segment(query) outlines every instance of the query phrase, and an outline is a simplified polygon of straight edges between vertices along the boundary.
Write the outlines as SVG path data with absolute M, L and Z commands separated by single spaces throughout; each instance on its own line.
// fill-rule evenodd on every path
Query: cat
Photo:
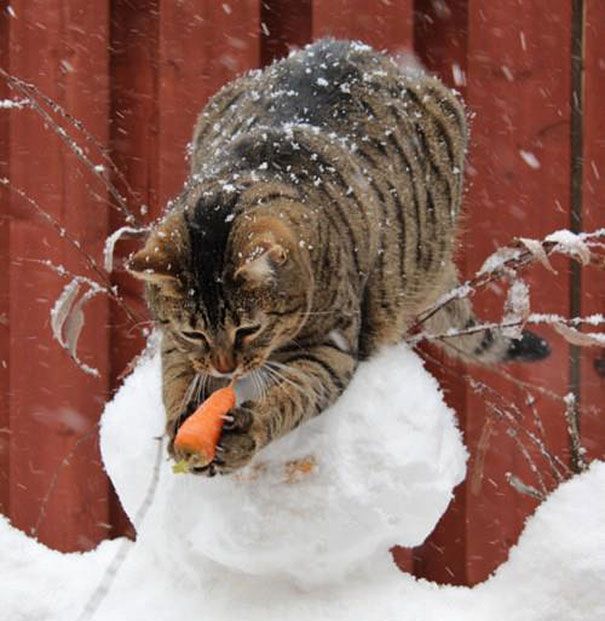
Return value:
M 261 448 L 327 408 L 346 388 L 359 362 L 382 346 L 399 342 L 414 325 L 416 316 L 459 282 L 452 259 L 461 201 L 467 134 L 466 111 L 458 96 L 434 77 L 406 69 L 394 59 L 361 43 L 323 39 L 260 71 L 254 71 L 228 84 L 209 101 L 199 118 L 190 147 L 191 173 L 184 189 L 151 232 L 143 248 L 130 259 L 129 271 L 145 281 L 148 306 L 162 333 L 163 392 L 170 452 L 176 458 L 188 457 L 173 449 L 174 434 L 212 384 L 225 384 L 231 377 L 246 375 L 259 385 L 260 397 L 236 407 L 221 437 L 216 460 L 199 471 L 207 475 L 230 473 L 246 465 Z M 493 329 L 441 342 L 457 356 L 482 363 L 541 359 L 548 355 L 548 345 L 529 331 L 516 341 Z M 468 299 L 454 299 L 425 322 L 426 330 L 441 333 L 449 327 L 471 327 L 475 321 Z

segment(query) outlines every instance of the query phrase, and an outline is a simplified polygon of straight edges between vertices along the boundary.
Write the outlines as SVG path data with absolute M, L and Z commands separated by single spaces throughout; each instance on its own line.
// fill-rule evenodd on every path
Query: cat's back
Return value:
M 193 171 L 199 170 L 212 154 L 218 159 L 231 142 L 243 134 L 262 127 L 279 128 L 295 125 L 307 125 L 348 140 L 354 145 L 378 138 L 395 130 L 413 135 L 423 123 L 438 127 L 439 139 L 446 142 L 463 157 L 466 135 L 465 115 L 462 106 L 454 94 L 437 80 L 411 66 L 409 62 L 395 59 L 358 42 L 323 39 L 260 71 L 252 72 L 230 83 L 212 98 L 199 119 L 193 142 Z

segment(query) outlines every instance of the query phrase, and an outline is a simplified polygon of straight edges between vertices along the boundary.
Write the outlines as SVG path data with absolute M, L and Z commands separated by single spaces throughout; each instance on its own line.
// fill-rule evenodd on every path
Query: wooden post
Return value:
M 469 233 L 464 237 L 468 276 L 476 271 L 484 257 L 516 236 L 540 238 L 552 231 L 568 227 L 569 220 L 570 172 L 570 40 L 571 10 L 568 2 L 552 3 L 546 13 L 537 4 L 512 2 L 486 3 L 470 0 L 469 6 L 468 78 L 467 101 L 474 114 L 467 205 Z M 538 484 L 516 442 L 523 437 L 511 435 L 509 425 L 500 424 L 494 429 L 482 467 L 482 483 L 476 494 L 467 498 L 467 580 L 472 584 L 483 580 L 507 557 L 510 546 L 515 543 L 527 516 L 536 507 L 536 502 L 510 489 L 504 475 L 509 471 L 534 486 Z M 542 363 L 511 366 L 510 371 L 522 381 L 549 387 L 560 394 L 567 392 L 569 347 L 551 330 L 536 330 L 549 338 L 553 355 Z M 569 285 L 564 277 L 553 277 L 538 265 L 527 274 L 534 311 L 564 314 L 568 313 Z M 534 404 L 545 430 L 545 441 L 551 450 L 568 462 L 567 441 L 562 406 L 533 391 Z M 467 401 L 467 436 L 470 450 L 476 452 L 488 418 L 498 416 L 485 410 L 485 397 L 469 391 Z M 482 372 L 476 376 L 489 382 L 500 394 L 526 412 L 526 393 L 509 382 Z M 500 316 L 502 295 L 495 290 L 476 300 L 479 311 L 486 316 Z M 539 433 L 539 429 L 526 414 L 522 424 Z M 570 262 L 560 259 L 555 265 L 564 275 Z M 470 477 L 479 463 L 475 457 L 470 464 Z
M 417 0 L 415 4 L 414 39 L 415 52 L 426 69 L 438 76 L 449 86 L 453 87 L 465 97 L 466 88 L 468 30 L 467 0 L 454 0 L 445 4 L 438 4 L 428 0 Z M 448 509 L 424 544 L 414 550 L 414 575 L 436 581 L 441 584 L 466 584 L 466 545 L 467 535 L 466 514 L 467 484 L 465 480 L 454 491 L 454 497 Z M 429 345 L 423 345 L 421 350 L 427 361 L 427 368 L 438 380 L 443 390 L 446 403 L 456 411 L 458 423 L 466 439 L 467 415 L 467 394 L 464 376 L 466 369 L 462 363 L 447 357 L 438 349 Z M 464 254 L 459 252 L 458 261 L 461 270 L 464 264 Z
M 585 0 L 585 7 L 583 31 L 584 45 L 584 55 L 582 59 L 584 71 L 583 116 L 582 227 L 586 232 L 605 227 L 605 115 L 602 110 L 605 99 L 605 60 L 603 42 L 605 35 L 605 3 L 599 0 Z M 605 421 L 604 414 L 605 392 L 605 348 L 586 348 L 581 355 L 581 380 L 580 389 L 582 414 L 580 424 L 584 444 L 590 459 L 603 459 L 605 455 Z M 605 279 L 602 271 L 584 267 L 582 275 L 581 298 L 581 314 L 586 315 L 605 312 Z
M 509 2 L 488 4 L 469 0 L 466 10 L 462 3 L 448 3 L 449 12 L 432 21 L 432 38 L 448 42 L 448 23 L 467 11 L 468 31 L 466 63 L 457 57 L 465 45 L 455 44 L 431 51 L 444 79 L 465 90 L 467 104 L 475 116 L 471 123 L 471 145 L 467 176 L 466 233 L 462 239 L 462 269 L 467 277 L 473 274 L 487 255 L 516 236 L 540 237 L 552 230 L 566 227 L 569 207 L 569 7 L 564 4 L 553 5 L 547 14 L 528 4 Z M 456 569 L 448 581 L 475 583 L 486 578 L 506 557 L 511 544 L 515 542 L 527 515 L 536 503 L 509 488 L 504 475 L 508 471 L 533 484 L 537 484 L 508 426 L 502 423 L 484 395 L 475 394 L 467 385 L 463 401 L 465 438 L 472 456 L 466 486 L 458 503 L 457 531 L 462 524 L 463 532 L 448 539 L 448 532 L 438 533 L 439 543 L 429 542 L 420 553 L 426 571 L 421 575 L 442 580 L 444 565 L 464 559 L 464 576 Z M 519 380 L 551 387 L 567 386 L 567 344 L 548 333 L 554 352 L 548 361 L 533 365 L 519 365 L 509 369 Z M 536 267 L 528 276 L 535 310 L 567 314 L 568 286 L 564 278 L 547 282 L 547 276 Z M 565 427 L 560 406 L 534 392 L 536 409 L 541 415 L 549 447 L 561 456 L 565 451 Z M 488 371 L 472 370 L 474 377 L 489 384 L 504 400 L 527 412 L 524 391 Z M 480 317 L 499 319 L 501 315 L 502 291 L 494 290 L 473 298 Z M 531 419 L 521 423 L 533 429 Z M 564 260 L 557 264 L 565 270 Z
M 10 231 L 8 272 L 10 297 L 8 319 L 10 330 L 9 355 L 10 435 L 10 518 L 14 525 L 29 533 L 35 532 L 43 542 L 59 550 L 87 549 L 97 544 L 107 533 L 107 481 L 100 462 L 95 426 L 107 393 L 108 362 L 106 328 L 108 317 L 108 301 L 101 295 L 86 308 L 86 324 L 78 351 L 83 359 L 101 372 L 101 380 L 83 374 L 50 336 L 49 311 L 65 282 L 38 261 L 48 260 L 80 273 L 84 263 L 57 234 L 15 195 L 10 195 Z M 108 17 L 105 3 L 92 10 L 83 0 L 11 2 L 12 16 L 9 31 L 9 72 L 33 82 L 84 123 L 102 144 L 107 144 L 108 78 L 107 71 Z M 107 229 L 106 193 L 52 132 L 44 127 L 33 111 L 11 112 L 8 146 L 10 153 L 9 177 L 11 184 L 22 189 L 64 225 L 88 253 L 98 257 Z
M 10 384 L 9 379 L 10 351 L 9 298 L 9 274 L 8 267 L 10 259 L 9 249 L 10 237 L 9 191 L 0 187 L 0 513 L 8 515 L 10 510 L 9 502 L 10 430 Z M 9 112 L 0 110 L 0 178 L 9 176 Z M 0 0 L 0 67 L 8 67 L 9 15 L 7 11 L 8 1 Z M 0 79 L 0 100 L 9 98 L 10 92 L 4 82 Z
M 260 9 L 258 0 L 243 0 L 237 3 L 199 2 L 185 0 L 178 3 L 167 3 L 161 6 L 159 35 L 158 76 L 159 132 L 158 194 L 161 207 L 179 191 L 188 173 L 188 163 L 185 159 L 186 146 L 191 138 L 194 123 L 206 100 L 226 83 L 238 75 L 260 64 Z

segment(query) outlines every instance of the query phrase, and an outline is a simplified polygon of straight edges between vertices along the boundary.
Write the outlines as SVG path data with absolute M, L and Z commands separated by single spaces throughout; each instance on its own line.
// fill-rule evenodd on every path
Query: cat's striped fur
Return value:
M 383 345 L 399 341 L 414 323 L 416 315 L 457 283 L 452 257 L 461 198 L 467 131 L 464 107 L 456 96 L 436 79 L 420 73 L 407 73 L 395 60 L 357 43 L 323 40 L 262 71 L 239 78 L 222 89 L 205 108 L 196 127 L 191 150 L 192 170 L 186 187 L 129 268 L 148 281 L 148 299 L 153 314 L 163 328 L 164 395 L 170 436 L 202 395 L 207 376 L 246 372 L 263 384 L 262 397 L 235 410 L 233 425 L 223 434 L 218 460 L 205 472 L 229 472 L 245 464 L 259 448 L 325 409 L 345 389 L 359 360 Z M 485 362 L 499 361 L 516 352 L 518 358 L 540 358 L 547 348 L 530 334 L 514 345 L 498 332 L 486 332 L 455 338 L 456 355 Z M 440 332 L 452 326 L 465 327 L 474 322 L 467 299 L 453 301 L 429 320 L 427 328 Z

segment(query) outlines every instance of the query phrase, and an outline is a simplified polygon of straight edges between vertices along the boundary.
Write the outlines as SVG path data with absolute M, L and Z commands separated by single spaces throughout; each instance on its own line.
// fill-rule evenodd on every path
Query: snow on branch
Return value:
M 0 109 L 22 109 L 27 108 L 31 106 L 31 102 L 27 97 L 22 99 L 0 99 Z
M 549 260 L 552 254 L 562 254 L 585 265 L 591 264 L 605 269 L 605 255 L 597 253 L 594 249 L 602 249 L 601 243 L 595 241 L 605 237 L 605 228 L 591 232 L 576 234 L 565 230 L 554 232 L 542 240 L 536 240 L 525 238 L 516 238 L 510 246 L 500 248 L 487 258 L 474 277 L 443 295 L 433 304 L 418 316 L 416 326 L 421 325 L 452 300 L 470 296 L 478 289 L 483 287 L 497 279 L 504 277 L 514 280 L 518 271 L 532 263 L 539 262 L 551 272 L 556 273 Z
M 573 326 L 588 325 L 605 325 L 605 317 L 599 313 L 585 317 L 565 318 L 556 314 L 531 313 L 525 318 L 516 318 L 499 322 L 493 322 L 473 325 L 467 328 L 451 328 L 444 332 L 436 334 L 425 332 L 409 335 L 405 341 L 414 346 L 423 341 L 438 341 L 455 338 L 490 330 L 500 330 L 519 329 L 526 325 L 550 325 L 570 343 L 582 346 L 600 345 L 605 346 L 605 333 L 584 333 L 577 330 Z

